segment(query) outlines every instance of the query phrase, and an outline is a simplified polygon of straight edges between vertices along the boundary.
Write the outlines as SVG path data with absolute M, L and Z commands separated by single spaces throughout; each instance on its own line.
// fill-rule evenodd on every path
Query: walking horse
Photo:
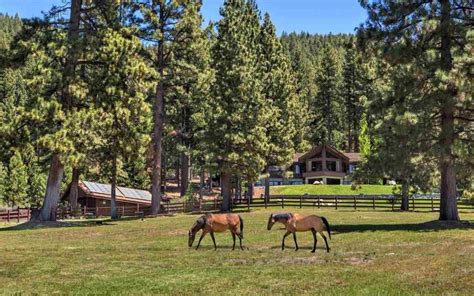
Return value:
M 313 248 L 311 252 L 315 252 L 316 249 L 317 239 L 316 233 L 319 233 L 323 238 L 326 244 L 326 249 L 328 253 L 330 249 L 326 237 L 323 232 L 325 229 L 328 233 L 330 239 L 331 237 L 330 227 L 326 218 L 313 215 L 305 216 L 305 215 L 289 213 L 283 213 L 279 214 L 271 214 L 268 221 L 267 228 L 269 230 L 271 230 L 272 226 L 277 222 L 284 224 L 287 231 L 286 232 L 283 237 L 282 244 L 282 251 L 285 247 L 285 239 L 289 234 L 293 234 L 295 245 L 295 252 L 299 249 L 296 237 L 296 232 L 300 232 L 311 231 L 313 235 L 314 241 Z
M 202 240 L 207 233 L 209 233 L 212 239 L 214 246 L 215 251 L 217 248 L 214 235 L 215 232 L 225 232 L 226 230 L 230 230 L 233 240 L 233 246 L 232 250 L 236 249 L 235 248 L 236 240 L 236 236 L 239 238 L 241 251 L 243 248 L 242 244 L 243 234 L 243 230 L 244 226 L 242 216 L 235 214 L 206 214 L 197 219 L 196 221 L 189 231 L 188 236 L 189 237 L 188 242 L 189 247 L 192 247 L 197 232 L 202 229 L 202 233 L 197 245 L 196 250 L 198 249 Z

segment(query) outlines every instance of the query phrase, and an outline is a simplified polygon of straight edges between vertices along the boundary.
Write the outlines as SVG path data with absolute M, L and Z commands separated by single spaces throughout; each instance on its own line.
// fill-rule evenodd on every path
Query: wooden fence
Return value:
M 392 211 L 400 209 L 400 199 L 392 195 L 354 195 L 348 196 L 326 195 L 274 195 L 266 199 L 262 197 L 253 199 L 252 201 L 247 198 L 237 200 L 233 200 L 231 206 L 232 210 L 250 210 L 254 208 L 268 208 L 272 207 L 283 208 L 287 207 L 298 208 L 324 208 L 362 210 L 383 210 Z M 171 201 L 163 202 L 161 206 L 162 212 L 167 214 L 193 212 L 197 213 L 219 211 L 223 199 L 217 199 L 217 200 L 179 201 Z M 109 216 L 111 207 L 84 207 L 73 214 L 70 209 L 58 208 L 57 215 L 58 219 L 63 219 L 75 216 L 94 217 Z M 409 209 L 413 211 L 439 211 L 440 199 L 431 194 L 431 196 L 415 197 L 411 197 L 409 201 Z M 0 209 L 0 221 L 13 222 L 23 220 L 29 220 L 31 216 L 31 210 L 28 208 L 18 208 L 16 209 Z M 122 217 L 143 217 L 150 214 L 150 206 L 117 206 L 118 215 Z M 458 200 L 458 209 L 461 211 L 474 211 L 474 203 L 468 204 Z
M 16 208 L 11 209 L 4 209 L 0 210 L 0 221 L 6 221 L 7 223 L 15 221 L 16 222 L 20 222 L 20 220 L 29 220 L 31 216 L 31 210 L 28 208 Z
M 304 195 L 272 195 L 267 199 L 262 197 L 254 200 L 250 203 L 243 202 L 232 207 L 235 208 L 247 208 L 292 207 L 301 208 L 306 207 L 321 208 L 348 209 L 359 210 L 357 209 L 390 210 L 394 211 L 399 209 L 401 200 L 393 195 L 352 195 L 348 196 L 328 195 Z M 413 196 L 409 200 L 409 209 L 413 211 L 439 211 L 440 199 L 433 195 L 428 196 L 418 197 Z M 458 209 L 461 211 L 465 210 L 470 211 L 474 210 L 474 204 L 468 204 L 458 200 Z

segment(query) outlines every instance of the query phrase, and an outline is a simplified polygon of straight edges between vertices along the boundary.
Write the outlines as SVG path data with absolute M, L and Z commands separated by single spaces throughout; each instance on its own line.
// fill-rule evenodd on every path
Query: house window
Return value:
M 348 172 L 351 173 L 353 173 L 355 171 L 356 167 L 356 165 L 354 164 L 349 164 L 349 168 Z
M 336 161 L 326 161 L 326 166 L 328 171 L 336 171 L 337 168 Z
M 298 175 L 302 172 L 301 171 L 299 164 L 296 164 L 294 167 L 294 173 Z
M 320 161 L 312 161 L 312 171 L 322 171 L 322 162 Z

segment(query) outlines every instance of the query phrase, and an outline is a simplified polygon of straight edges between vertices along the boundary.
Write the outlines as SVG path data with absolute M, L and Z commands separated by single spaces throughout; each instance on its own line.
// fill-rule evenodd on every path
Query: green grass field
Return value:
M 352 189 L 351 185 L 318 185 L 306 184 L 304 185 L 294 185 L 274 186 L 270 187 L 271 189 L 271 194 L 278 195 L 301 195 L 307 193 L 311 195 L 343 195 L 366 194 L 392 194 L 393 186 L 389 185 L 361 185 L 361 187 L 354 190 Z
M 327 217 L 334 230 L 330 254 L 325 253 L 323 239 L 319 239 L 316 254 L 310 254 L 312 241 L 310 233 L 298 233 L 300 250 L 295 253 L 291 236 L 287 238 L 287 249 L 281 252 L 280 243 L 283 231 L 276 227 L 270 232 L 265 229 L 270 209 L 243 213 L 246 251 L 231 251 L 231 236 L 227 234 L 215 234 L 219 250 L 213 251 L 211 238 L 206 236 L 199 251 L 187 248 L 187 231 L 198 215 L 184 215 L 136 220 L 106 221 L 105 225 L 85 224 L 78 226 L 17 230 L 8 230 L 4 225 L 0 232 L 0 294 L 26 295 L 31 294 L 49 295 L 56 294 L 163 294 L 186 295 L 202 294 L 297 295 L 301 294 L 342 295 L 474 295 L 474 213 L 461 213 L 461 219 L 471 221 L 471 227 L 459 225 L 454 227 L 427 222 L 437 218 L 437 213 L 362 212 L 308 209 L 294 211 L 319 214 Z

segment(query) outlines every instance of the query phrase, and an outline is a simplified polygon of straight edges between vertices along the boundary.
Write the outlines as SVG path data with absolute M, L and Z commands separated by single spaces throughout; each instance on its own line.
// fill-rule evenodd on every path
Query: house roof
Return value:
M 300 161 L 300 162 L 304 161 L 309 158 L 311 158 L 314 154 L 319 153 L 322 149 L 324 146 L 329 151 L 334 154 L 349 162 L 360 162 L 361 160 L 361 155 L 360 153 L 350 152 L 342 152 L 338 150 L 334 147 L 330 145 L 320 145 L 312 147 L 312 149 L 305 153 L 296 153 L 294 156 L 294 161 Z
M 346 155 L 338 150 L 334 147 L 330 145 L 317 145 L 319 146 L 314 146 L 311 150 L 299 157 L 298 159 L 300 162 L 305 160 L 311 157 L 315 154 L 320 152 L 324 146 L 325 148 L 326 146 L 326 150 L 328 150 L 332 153 L 348 161 L 350 159 Z
M 361 155 L 360 153 L 350 152 L 345 152 L 344 154 L 349 158 L 349 162 L 360 162 L 361 160 Z
M 301 156 L 302 156 L 306 153 L 295 153 L 293 157 L 293 162 L 297 162 Z

